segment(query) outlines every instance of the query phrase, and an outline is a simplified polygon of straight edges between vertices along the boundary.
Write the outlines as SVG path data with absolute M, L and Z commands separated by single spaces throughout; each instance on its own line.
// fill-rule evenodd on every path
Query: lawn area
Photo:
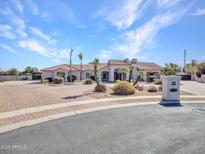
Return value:
M 112 92 L 111 88 L 115 84 L 106 84 L 108 90 L 104 93 L 105 92 L 93 92 L 93 90 L 96 84 L 89 85 L 85 85 L 81 83 L 77 83 L 73 85 L 67 85 L 69 84 L 62 85 L 58 85 L 52 84 L 46 85 L 42 84 L 38 81 L 11 81 L 7 82 L 4 82 L 0 84 L 0 112 L 8 111 L 25 108 L 30 107 L 45 105 L 60 103 L 66 102 L 70 102 L 78 100 L 99 99 L 103 98 L 116 97 L 124 97 L 122 96 L 113 95 Z M 144 91 L 136 91 L 135 95 L 137 96 L 150 95 L 161 95 L 161 92 L 152 93 L 148 93 L 147 90 L 148 86 L 153 85 L 151 84 L 139 83 L 139 84 L 144 86 Z M 181 92 L 181 94 L 185 95 L 189 95 L 190 93 L 185 92 Z

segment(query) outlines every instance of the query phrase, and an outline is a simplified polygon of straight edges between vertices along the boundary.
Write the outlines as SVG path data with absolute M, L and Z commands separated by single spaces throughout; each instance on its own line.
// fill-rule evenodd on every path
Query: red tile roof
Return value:
M 135 66 L 141 70 L 149 71 L 154 72 L 160 72 L 161 66 L 158 65 L 154 63 L 144 62 L 137 62 Z M 123 60 L 109 60 L 108 63 L 109 64 L 103 63 L 98 66 L 98 69 L 106 69 L 110 66 L 108 65 L 129 65 L 132 63 L 128 62 L 127 63 Z M 68 71 L 70 71 L 70 65 L 66 64 L 61 64 L 63 65 L 59 65 L 51 67 L 46 68 L 41 70 L 42 71 L 53 71 L 58 69 L 62 69 Z M 93 65 L 91 64 L 86 64 L 82 66 L 82 70 L 84 71 L 87 70 L 91 70 L 92 72 L 93 68 Z M 77 64 L 73 64 L 72 67 L 72 71 L 80 71 L 81 67 L 81 65 Z

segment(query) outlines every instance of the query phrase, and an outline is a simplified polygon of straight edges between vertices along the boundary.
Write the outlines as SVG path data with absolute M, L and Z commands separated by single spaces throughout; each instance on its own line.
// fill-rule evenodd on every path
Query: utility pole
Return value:
M 69 54 L 70 54 L 70 69 L 69 76 L 70 74 L 69 78 L 71 83 L 72 79 L 72 57 L 73 49 L 71 47 L 71 50 Z
M 185 73 L 186 61 L 186 49 L 184 49 L 184 71 Z

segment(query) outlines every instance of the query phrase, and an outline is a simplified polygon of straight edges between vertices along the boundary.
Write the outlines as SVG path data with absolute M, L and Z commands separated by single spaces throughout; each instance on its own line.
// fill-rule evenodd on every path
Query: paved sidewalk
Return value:
M 182 85 L 181 84 L 181 89 L 182 91 L 186 91 L 193 94 L 198 95 L 205 95 L 205 83 L 202 83 L 194 81 L 181 81 Z

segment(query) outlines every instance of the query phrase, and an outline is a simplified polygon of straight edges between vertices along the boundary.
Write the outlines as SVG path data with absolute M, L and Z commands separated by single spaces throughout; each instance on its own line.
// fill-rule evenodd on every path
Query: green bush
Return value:
M 162 80 L 160 79 L 155 79 L 154 82 L 156 85 L 161 85 L 162 84 Z
M 157 92 L 157 88 L 155 86 L 151 86 L 148 88 L 148 92 Z
M 43 84 L 48 84 L 49 82 L 49 80 L 45 79 L 43 80 L 42 81 Z
M 86 79 L 84 83 L 84 84 L 88 85 L 93 84 L 93 80 L 89 79 Z
M 126 81 L 122 81 L 118 83 L 112 88 L 112 89 L 114 93 L 114 94 L 121 95 L 126 95 L 135 94 L 136 89 L 135 88 L 132 84 Z
M 65 80 L 61 77 L 55 77 L 53 80 L 55 84 L 62 84 L 64 81 Z
M 102 84 L 98 85 L 100 86 L 96 85 L 95 90 L 95 92 L 105 92 L 107 89 L 106 85 Z
M 115 82 L 116 84 L 121 82 L 121 80 L 116 80 Z

